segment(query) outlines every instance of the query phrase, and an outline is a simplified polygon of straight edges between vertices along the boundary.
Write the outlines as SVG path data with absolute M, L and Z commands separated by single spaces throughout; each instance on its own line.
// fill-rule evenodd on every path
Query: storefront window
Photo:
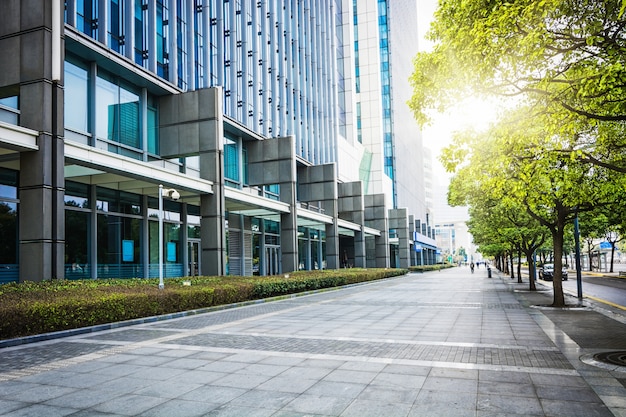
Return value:
M 143 272 L 140 255 L 141 229 L 141 220 L 136 218 L 130 218 L 107 214 L 98 214 L 97 230 L 98 278 L 120 278 L 143 277 Z
M 90 246 L 90 212 L 65 209 L 65 221 L 66 229 L 70 233 L 66 233 L 65 246 L 65 277 L 68 279 L 82 279 L 91 277 Z
M 163 265 L 164 277 L 179 277 L 185 275 L 182 260 L 182 251 L 187 249 L 182 247 L 182 231 L 184 230 L 181 226 L 182 219 L 181 214 L 181 204 L 173 201 L 164 199 L 163 204 Z M 151 197 L 148 201 L 149 206 L 148 211 L 149 221 L 149 260 L 150 266 L 149 277 L 159 277 L 159 244 L 158 199 Z M 196 209 L 192 208 L 192 212 Z

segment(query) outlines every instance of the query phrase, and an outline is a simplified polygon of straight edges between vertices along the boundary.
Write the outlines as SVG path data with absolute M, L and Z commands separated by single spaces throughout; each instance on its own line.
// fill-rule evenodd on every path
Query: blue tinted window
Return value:
M 65 125 L 67 128 L 74 129 L 81 132 L 88 132 L 88 98 L 89 78 L 87 70 L 66 60 L 65 65 L 65 87 L 64 98 L 65 102 L 64 111 Z

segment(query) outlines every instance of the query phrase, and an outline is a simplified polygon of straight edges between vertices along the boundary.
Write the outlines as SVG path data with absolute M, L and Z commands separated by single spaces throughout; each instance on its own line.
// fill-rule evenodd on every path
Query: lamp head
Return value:
M 177 190 L 173 189 L 161 189 L 161 196 L 166 197 L 175 201 L 180 199 L 180 194 Z
M 169 189 L 168 192 L 169 198 L 170 198 L 175 201 L 180 199 L 180 193 L 177 191 L 173 189 Z

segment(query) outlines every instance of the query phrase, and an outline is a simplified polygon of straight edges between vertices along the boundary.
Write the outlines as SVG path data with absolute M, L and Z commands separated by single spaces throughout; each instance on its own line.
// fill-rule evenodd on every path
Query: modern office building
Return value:
M 0 18 L 0 154 L 0 282 L 63 278 L 157 277 L 162 265 L 165 276 L 204 275 L 267 275 L 303 269 L 406 266 L 430 262 L 435 240 L 420 196 L 421 142 L 401 129 L 402 98 L 393 95 L 396 60 L 410 66 L 411 55 L 393 54 L 394 35 L 400 37 L 408 17 L 386 1 L 351 2 L 346 0 L 276 2 L 240 0 L 6 0 Z M 371 50 L 365 56 L 360 50 L 362 43 Z M 416 257 L 418 243 L 425 252 Z

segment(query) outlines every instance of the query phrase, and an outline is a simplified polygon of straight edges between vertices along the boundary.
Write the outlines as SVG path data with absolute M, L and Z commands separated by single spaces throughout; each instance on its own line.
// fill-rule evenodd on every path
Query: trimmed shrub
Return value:
M 414 272 L 419 272 L 438 271 L 442 269 L 445 269 L 450 268 L 455 266 L 447 263 L 445 264 L 424 265 L 418 266 L 413 266 L 409 267 L 409 271 Z
M 158 290 L 158 280 L 153 279 L 60 280 L 39 282 L 15 283 L 0 285 L 0 339 L 6 339 L 154 316 L 254 300 L 375 280 L 406 274 L 406 269 L 351 269 L 294 272 L 281 276 L 259 277 L 226 276 L 222 277 L 190 277 L 167 279 L 163 290 Z

